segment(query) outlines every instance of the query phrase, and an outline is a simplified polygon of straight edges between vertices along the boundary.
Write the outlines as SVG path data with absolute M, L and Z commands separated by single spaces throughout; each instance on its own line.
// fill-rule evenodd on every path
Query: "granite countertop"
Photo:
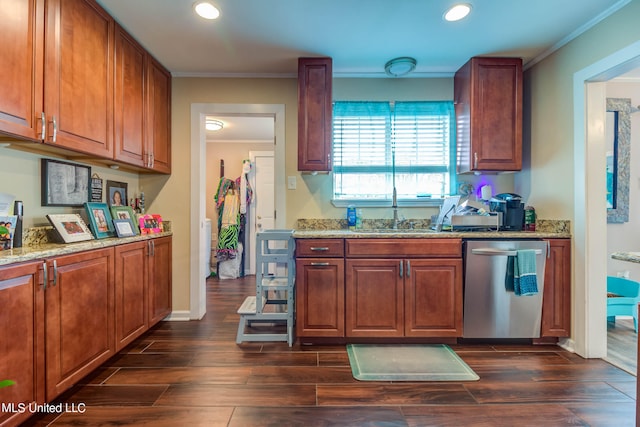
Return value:
M 611 258 L 613 259 L 631 262 L 638 263 L 640 263 L 640 252 L 615 252 L 611 254 Z
M 559 220 L 539 220 L 536 224 L 536 231 L 532 232 L 518 231 L 444 231 L 437 232 L 429 228 L 430 220 L 404 220 L 397 230 L 392 229 L 390 220 L 363 220 L 363 228 L 349 231 L 346 226 L 346 220 L 304 219 L 298 219 L 293 235 L 294 238 L 462 238 L 503 239 L 526 238 L 534 239 L 551 238 L 571 238 L 569 227 L 569 221 Z
M 108 238 L 96 240 L 90 240 L 81 242 L 64 244 L 56 243 L 51 243 L 44 241 L 38 244 L 30 245 L 20 248 L 16 248 L 0 251 L 0 266 L 22 262 L 69 254 L 108 247 L 166 236 L 171 236 L 173 232 L 167 231 L 166 232 L 128 237 L 120 238 Z
M 335 230 L 295 230 L 293 234 L 293 238 L 464 238 L 503 239 L 526 238 L 534 239 L 547 238 L 571 238 L 570 234 L 559 232 L 528 232 L 490 231 L 486 232 L 482 231 L 445 231 L 437 232 L 429 229 L 397 230 L 385 229 L 383 230 L 371 229 L 350 230 L 339 229 Z

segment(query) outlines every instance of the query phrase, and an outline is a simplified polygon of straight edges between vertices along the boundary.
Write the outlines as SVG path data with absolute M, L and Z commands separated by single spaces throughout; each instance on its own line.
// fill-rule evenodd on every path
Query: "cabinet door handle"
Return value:
M 46 290 L 48 279 L 48 274 L 47 265 L 46 261 L 44 262 L 43 263 L 43 289 Z
M 327 247 L 311 247 L 310 250 L 313 251 L 327 251 L 330 249 Z
M 57 283 L 58 270 L 57 265 L 57 260 L 53 260 L 53 279 L 52 286 L 56 287 Z
M 57 121 L 55 116 L 56 115 L 52 116 L 52 123 L 53 129 L 52 142 L 55 143 L 57 139 Z
M 407 260 L 407 264 L 406 277 L 409 278 L 410 276 L 410 272 L 411 268 L 410 264 L 410 260 Z
M 328 266 L 330 265 L 329 262 L 313 262 L 309 264 L 312 266 Z
M 401 260 L 399 264 L 399 275 L 401 279 L 403 276 L 403 261 Z
M 39 118 L 41 130 L 40 135 L 40 139 L 44 141 L 45 139 L 46 141 L 46 116 L 44 112 L 41 112 L 40 118 Z
M 155 256 L 155 242 L 152 240 L 149 241 L 150 251 L 150 256 Z
M 154 163 L 155 159 L 154 160 L 154 155 L 152 152 L 150 155 L 150 167 L 152 168 L 154 167 Z
M 477 152 L 474 152 L 474 169 L 478 168 L 478 157 Z

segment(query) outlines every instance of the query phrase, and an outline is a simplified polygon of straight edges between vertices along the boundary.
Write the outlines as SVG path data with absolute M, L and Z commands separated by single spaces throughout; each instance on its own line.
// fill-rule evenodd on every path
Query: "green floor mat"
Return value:
M 480 378 L 449 346 L 440 344 L 348 344 L 347 350 L 354 378 L 364 381 L 474 381 Z

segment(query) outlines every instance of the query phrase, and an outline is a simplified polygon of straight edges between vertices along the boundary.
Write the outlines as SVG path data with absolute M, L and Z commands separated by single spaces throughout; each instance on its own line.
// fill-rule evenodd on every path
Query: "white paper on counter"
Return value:
M 0 216 L 7 216 L 13 214 L 13 203 L 15 199 L 15 196 L 5 193 L 0 193 Z

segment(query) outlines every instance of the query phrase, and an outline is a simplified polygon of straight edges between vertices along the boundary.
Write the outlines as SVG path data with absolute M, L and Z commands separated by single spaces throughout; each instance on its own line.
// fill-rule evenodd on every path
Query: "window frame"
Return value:
M 457 194 L 456 149 L 456 128 L 454 107 L 452 101 L 413 101 L 411 102 L 437 103 L 442 104 L 446 102 L 450 120 L 449 123 L 449 163 L 447 167 L 449 178 L 449 194 L 443 194 L 442 197 L 433 197 L 397 198 L 397 207 L 440 207 L 444 198 L 451 194 Z M 335 161 L 332 173 L 332 187 L 331 202 L 334 207 L 345 207 L 352 205 L 359 207 L 391 207 L 393 202 L 391 198 L 379 199 L 374 199 L 352 198 L 348 199 L 342 198 L 339 199 L 335 198 L 336 190 Z M 394 125 L 394 101 L 382 101 L 379 103 L 387 103 L 391 106 L 390 115 L 387 121 L 385 132 L 388 138 Z M 396 164 L 395 169 L 396 175 L 407 169 L 411 166 L 400 166 Z M 424 169 L 434 168 L 439 169 L 446 166 L 430 166 L 422 165 L 417 168 Z M 369 101 L 338 101 L 336 102 L 351 103 L 355 104 L 359 102 L 366 103 Z M 332 152 L 335 152 L 335 141 L 332 134 Z M 377 166 L 379 168 L 388 170 L 390 164 L 385 164 L 385 166 Z M 332 119 L 332 129 L 335 125 L 335 115 Z M 393 143 L 387 140 L 384 145 Z M 375 104 L 376 100 L 369 103 Z

